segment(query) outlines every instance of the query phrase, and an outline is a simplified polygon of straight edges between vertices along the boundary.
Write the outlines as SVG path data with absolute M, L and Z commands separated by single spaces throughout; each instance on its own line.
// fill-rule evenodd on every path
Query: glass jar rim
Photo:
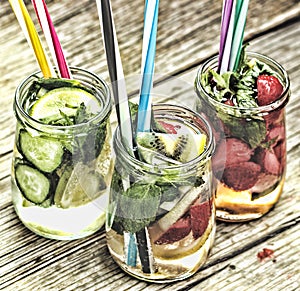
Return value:
M 82 128 L 100 122 L 106 118 L 112 109 L 112 105 L 111 94 L 110 89 L 106 82 L 99 76 L 92 72 L 82 68 L 81 67 L 71 66 L 70 69 L 72 73 L 80 72 L 92 78 L 91 84 L 97 93 L 97 99 L 101 99 L 103 105 L 102 110 L 86 122 L 77 124 L 64 126 L 60 125 L 54 125 L 46 124 L 38 120 L 31 117 L 24 109 L 20 102 L 21 90 L 32 82 L 33 78 L 38 77 L 42 77 L 41 71 L 39 70 L 31 74 L 22 80 L 20 84 L 16 88 L 14 99 L 14 110 L 16 115 L 21 115 L 27 122 L 31 127 L 35 129 L 40 128 L 45 132 L 54 132 L 57 134 L 62 133 L 67 130 L 71 132 L 74 131 L 82 131 Z M 99 88 L 96 87 L 97 83 L 100 84 L 104 92 L 100 92 Z M 78 78 L 74 78 L 74 80 L 78 80 L 80 83 L 87 82 L 86 80 L 81 80 Z
M 155 108 L 167 106 L 172 108 L 174 110 L 181 110 L 183 109 L 192 114 L 201 120 L 201 121 L 205 126 L 207 130 L 206 136 L 208 136 L 207 144 L 203 152 L 194 159 L 187 162 L 176 165 L 154 165 L 141 161 L 135 157 L 130 155 L 126 149 L 124 144 L 121 140 L 120 129 L 119 125 L 116 127 L 113 138 L 113 142 L 114 148 L 116 147 L 118 151 L 120 151 L 121 155 L 126 157 L 130 164 L 138 166 L 143 168 L 147 171 L 152 172 L 156 169 L 165 170 L 179 170 L 187 167 L 191 170 L 202 162 L 207 160 L 212 155 L 214 148 L 214 140 L 211 127 L 207 121 L 198 113 L 193 111 L 187 107 L 180 105 L 162 103 L 160 104 L 153 104 L 153 110 L 155 113 Z
M 251 112 L 255 111 L 259 113 L 266 113 L 278 108 L 282 106 L 285 106 L 289 99 L 290 84 L 290 80 L 286 70 L 283 68 L 284 67 L 272 58 L 257 52 L 248 52 L 247 50 L 246 55 L 252 58 L 256 58 L 261 60 L 265 60 L 268 63 L 272 63 L 278 69 L 281 74 L 281 77 L 283 77 L 284 86 L 284 90 L 281 94 L 280 98 L 270 104 L 262 106 L 254 107 L 241 107 L 233 105 L 228 105 L 223 103 L 216 100 L 207 93 L 203 86 L 201 82 L 201 75 L 205 68 L 209 68 L 209 65 L 213 65 L 217 63 L 219 55 L 215 55 L 203 62 L 200 66 L 197 72 L 196 77 L 195 83 L 196 87 L 195 89 L 201 88 L 201 92 L 205 94 L 207 100 L 208 100 L 212 103 L 220 105 L 224 108 L 231 110 L 237 110 L 245 112 L 243 113 Z

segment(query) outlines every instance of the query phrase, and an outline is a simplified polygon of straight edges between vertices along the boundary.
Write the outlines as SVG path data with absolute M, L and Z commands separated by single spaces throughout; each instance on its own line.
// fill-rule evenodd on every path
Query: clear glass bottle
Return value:
M 105 219 L 105 212 L 111 179 L 112 168 L 111 151 L 111 128 L 109 119 L 112 107 L 110 91 L 106 83 L 96 75 L 86 70 L 79 68 L 71 68 L 73 79 L 70 84 L 68 80 L 60 79 L 43 79 L 41 73 L 37 72 L 27 77 L 16 89 L 14 104 L 14 110 L 17 121 L 12 166 L 12 199 L 17 214 L 24 225 L 32 231 L 47 238 L 66 240 L 81 238 L 94 233 L 104 225 Z
M 215 226 L 214 186 L 211 165 L 211 156 L 214 146 L 211 129 L 205 120 L 191 110 L 181 106 L 161 104 L 152 106 L 155 122 L 159 122 L 165 126 L 184 132 L 192 132 L 196 135 L 201 134 L 206 136 L 203 152 L 194 159 L 175 165 L 171 165 L 161 157 L 153 155 L 152 163 L 143 161 L 134 157 L 129 154 L 121 141 L 118 127 L 113 138 L 113 146 L 115 154 L 115 163 L 106 222 L 107 244 L 112 257 L 121 268 L 131 275 L 143 280 L 162 283 L 175 281 L 186 278 L 194 274 L 204 263 L 214 242 Z M 188 150 L 189 154 L 197 149 L 193 147 Z
M 282 94 L 278 100 L 268 105 L 249 108 L 243 108 L 218 102 L 208 94 L 202 83 L 201 76 L 211 68 L 216 70 L 218 63 L 218 56 L 208 59 L 199 69 L 195 81 L 195 88 L 198 96 L 196 111 L 202 114 L 211 124 L 216 141 L 216 149 L 212 161 L 214 175 L 218 181 L 216 199 L 216 209 L 217 219 L 232 222 L 246 221 L 259 218 L 270 210 L 280 198 L 285 178 L 286 166 L 286 140 L 285 117 L 285 108 L 290 96 L 290 85 L 287 73 L 282 66 L 272 59 L 261 54 L 250 52 L 246 52 L 249 59 L 256 59 L 270 67 L 278 76 L 283 86 Z

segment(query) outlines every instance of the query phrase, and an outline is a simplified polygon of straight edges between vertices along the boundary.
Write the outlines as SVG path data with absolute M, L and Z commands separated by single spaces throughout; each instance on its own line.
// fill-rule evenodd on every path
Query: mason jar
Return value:
M 112 168 L 111 151 L 111 128 L 109 119 L 112 107 L 110 91 L 105 81 L 93 73 L 83 69 L 72 67 L 71 72 L 74 80 L 53 78 L 43 79 L 41 72 L 34 73 L 23 80 L 16 90 L 13 109 L 17 120 L 12 165 L 12 199 L 17 215 L 25 226 L 37 234 L 47 238 L 66 240 L 82 238 L 95 232 L 103 226 L 105 221 L 105 211 L 111 179 Z
M 121 140 L 119 126 L 115 132 L 113 138 L 113 146 L 115 154 L 115 163 L 107 212 L 106 229 L 107 244 L 111 255 L 117 264 L 130 275 L 143 280 L 161 283 L 174 281 L 186 278 L 194 274 L 204 263 L 214 242 L 215 228 L 214 186 L 211 165 L 211 157 L 214 147 L 211 129 L 207 122 L 197 114 L 189 109 L 181 106 L 165 104 L 155 104 L 153 108 L 153 116 L 155 123 L 167 129 L 168 134 L 154 132 L 144 133 L 137 143 L 140 148 L 142 141 L 148 142 L 147 138 L 156 140 L 156 146 L 149 140 L 149 144 L 154 146 L 154 151 L 148 151 L 144 148 L 139 150 L 140 156 L 131 156 Z M 181 139 L 180 135 L 184 136 L 187 132 L 197 141 L 202 135 L 203 147 L 199 155 L 196 146 L 191 148 L 189 142 L 182 142 L 181 155 L 188 154 L 194 154 L 194 158 L 185 162 L 177 163 L 170 161 L 171 153 L 166 159 L 155 151 L 164 152 L 162 140 L 168 140 L 171 148 L 172 134 L 176 134 L 176 141 Z
M 256 107 L 239 107 L 233 104 L 226 104 L 215 100 L 207 91 L 203 83 L 202 75 L 210 69 L 217 70 L 218 62 L 218 56 L 213 57 L 206 61 L 199 69 L 195 81 L 195 89 L 198 96 L 196 111 L 204 115 L 212 127 L 216 142 L 216 150 L 212 160 L 213 172 L 218 181 L 216 197 L 216 214 L 218 219 L 231 222 L 246 221 L 259 218 L 271 210 L 278 201 L 282 192 L 285 178 L 286 166 L 286 140 L 285 109 L 290 96 L 290 84 L 288 75 L 284 68 L 274 60 L 259 53 L 247 52 L 248 60 L 255 59 L 268 66 L 275 73 L 283 87 L 282 92 L 278 99 L 270 104 Z

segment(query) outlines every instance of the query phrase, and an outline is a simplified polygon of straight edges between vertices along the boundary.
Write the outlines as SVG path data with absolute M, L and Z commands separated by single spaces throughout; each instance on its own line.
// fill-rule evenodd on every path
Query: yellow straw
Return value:
M 35 29 L 34 24 L 29 14 L 23 1 L 21 0 L 9 0 L 11 6 L 15 14 L 22 29 L 29 44 L 32 48 L 40 68 L 44 77 L 48 78 L 53 76 L 53 72 L 50 68 L 49 62 L 45 53 L 38 35 Z

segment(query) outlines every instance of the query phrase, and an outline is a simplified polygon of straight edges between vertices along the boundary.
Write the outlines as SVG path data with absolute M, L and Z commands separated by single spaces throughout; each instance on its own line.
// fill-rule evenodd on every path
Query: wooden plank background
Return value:
M 38 67 L 7 1 L 0 1 L 0 92 L 1 99 L 0 116 L 1 135 L 0 141 L 0 289 L 9 290 L 271 290 L 300 290 L 300 273 L 299 255 L 300 251 L 300 226 L 299 221 L 300 197 L 299 193 L 300 177 L 299 117 L 300 107 L 299 69 L 300 55 L 299 0 L 286 1 L 256 0 L 250 2 L 245 37 L 250 43 L 251 50 L 266 54 L 280 62 L 287 70 L 291 79 L 292 96 L 287 108 L 288 162 L 287 177 L 282 197 L 274 210 L 259 220 L 241 224 L 229 224 L 218 222 L 215 245 L 208 260 L 202 270 L 189 279 L 172 284 L 151 284 L 134 279 L 122 272 L 110 257 L 106 247 L 104 229 L 87 238 L 76 241 L 64 242 L 44 239 L 33 234 L 22 225 L 15 214 L 10 197 L 10 166 L 15 127 L 15 122 L 12 107 L 14 90 L 22 79 Z M 201 1 L 179 0 L 169 1 L 161 0 L 159 18 L 156 61 L 157 85 L 155 90 L 169 90 L 176 98 L 171 101 L 192 104 L 195 97 L 193 90 L 193 82 L 199 63 L 217 53 L 218 49 L 221 8 L 221 0 L 205 0 Z M 65 0 L 57 1 L 46 1 L 70 65 L 86 67 L 109 81 L 95 1 L 88 0 L 72 1 Z M 115 0 L 112 4 L 125 75 L 128 80 L 128 93 L 133 92 L 137 89 L 135 81 L 140 69 L 141 46 L 143 23 L 143 1 L 133 1 Z M 275 250 L 275 260 L 258 261 L 256 254 L 266 246 Z M 33 18 L 34 14 L 30 1 L 25 1 Z

